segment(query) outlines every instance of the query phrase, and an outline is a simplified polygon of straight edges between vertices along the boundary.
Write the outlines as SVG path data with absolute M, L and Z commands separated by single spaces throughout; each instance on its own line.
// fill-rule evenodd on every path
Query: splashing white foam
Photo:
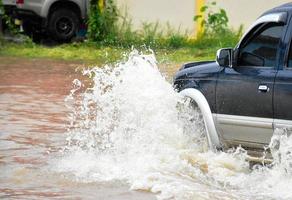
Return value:
M 67 99 L 72 109 L 70 129 L 68 139 L 68 145 L 62 155 L 52 163 L 56 172 L 73 174 L 77 180 L 86 182 L 123 181 L 129 184 L 131 189 L 149 191 L 157 194 L 158 199 L 292 199 L 291 158 L 291 139 L 287 135 L 279 134 L 274 137 L 271 144 L 272 153 L 278 158 L 273 167 L 258 166 L 251 170 L 245 159 L 246 153 L 242 148 L 226 153 L 221 152 L 215 153 L 203 151 L 204 129 L 198 112 L 178 108 L 178 103 L 183 101 L 180 95 L 175 92 L 172 87 L 159 72 L 154 55 L 143 55 L 134 50 L 126 62 L 121 62 L 114 67 L 94 68 L 84 72 L 93 79 L 93 85 L 84 92 L 77 94 L 82 84 L 75 79 L 74 83 L 75 87 Z

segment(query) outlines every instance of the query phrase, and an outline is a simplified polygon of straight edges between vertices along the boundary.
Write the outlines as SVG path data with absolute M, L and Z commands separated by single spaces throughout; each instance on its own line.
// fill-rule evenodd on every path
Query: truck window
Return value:
M 270 67 L 274 67 L 276 64 L 277 51 L 278 49 L 280 40 L 282 36 L 284 26 L 279 24 L 271 23 L 261 27 L 259 31 L 254 35 L 252 37 L 245 45 L 241 48 L 239 56 L 239 63 L 238 61 L 239 66 L 251 66 Z

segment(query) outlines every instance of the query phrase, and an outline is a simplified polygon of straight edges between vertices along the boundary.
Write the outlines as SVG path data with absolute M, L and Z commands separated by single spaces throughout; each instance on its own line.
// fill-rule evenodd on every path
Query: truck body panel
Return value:
M 207 65 L 203 63 L 196 65 L 185 64 L 178 73 L 174 76 L 174 85 L 180 91 L 189 88 L 195 88 L 201 91 L 206 97 L 214 117 L 217 131 L 224 145 L 228 147 L 241 145 L 249 149 L 262 149 L 269 143 L 275 129 L 278 128 L 292 128 L 292 25 L 291 21 L 292 3 L 289 3 L 265 12 L 251 27 L 232 51 L 232 56 L 230 56 L 230 66 L 223 66 L 217 62 L 211 62 Z M 206 75 L 212 74 L 212 80 L 207 84 L 194 84 L 202 81 L 206 81 Z

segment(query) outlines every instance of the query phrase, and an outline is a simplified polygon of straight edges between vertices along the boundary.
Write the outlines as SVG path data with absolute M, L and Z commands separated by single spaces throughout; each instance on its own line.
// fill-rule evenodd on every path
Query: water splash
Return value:
M 66 100 L 72 111 L 69 117 L 71 122 L 67 137 L 68 144 L 61 156 L 52 163 L 54 170 L 60 173 L 73 175 L 78 181 L 87 182 L 110 182 L 121 181 L 127 183 L 131 189 L 147 191 L 157 194 L 157 199 L 291 199 L 292 180 L 291 175 L 291 149 L 292 139 L 281 131 L 273 137 L 270 146 L 272 153 L 276 159 L 272 166 L 255 166 L 251 170 L 246 159 L 246 150 L 239 148 L 226 153 L 222 152 L 216 153 L 205 151 L 204 128 L 199 112 L 183 106 L 178 106 L 178 102 L 183 105 L 189 104 L 181 96 L 174 91 L 171 84 L 167 82 L 158 69 L 154 54 L 144 55 L 134 51 L 129 55 L 129 59 L 114 66 L 107 66 L 84 71 L 93 81 L 92 85 L 87 88 L 78 80 L 74 80 L 74 87 Z

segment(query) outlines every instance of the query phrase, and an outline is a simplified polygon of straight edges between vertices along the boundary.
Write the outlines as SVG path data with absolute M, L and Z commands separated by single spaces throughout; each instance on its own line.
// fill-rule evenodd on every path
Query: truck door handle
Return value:
M 269 87 L 266 85 L 259 85 L 258 90 L 261 92 L 269 92 Z

